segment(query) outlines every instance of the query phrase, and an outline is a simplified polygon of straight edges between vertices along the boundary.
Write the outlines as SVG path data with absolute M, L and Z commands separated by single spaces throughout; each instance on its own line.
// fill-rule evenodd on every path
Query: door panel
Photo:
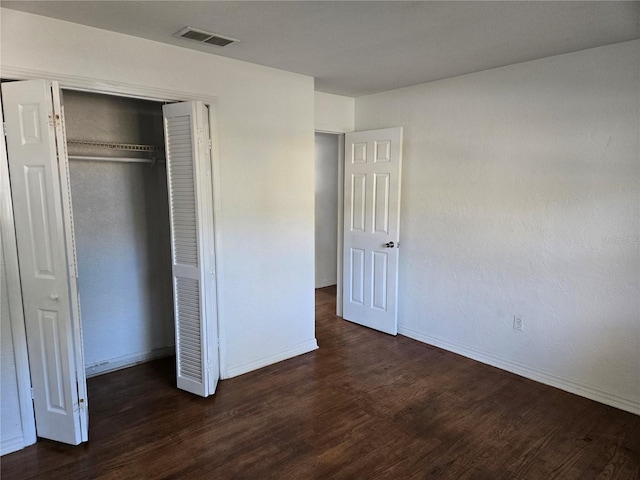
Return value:
M 345 143 L 344 253 L 343 270 L 343 318 L 393 335 L 397 334 L 397 301 L 399 221 L 402 142 L 402 128 L 385 129 L 346 134 Z
M 25 178 L 24 182 L 26 190 L 25 194 L 27 214 L 25 220 L 32 238 L 40 239 L 39 243 L 33 241 L 31 245 L 34 271 L 33 274 L 36 278 L 45 279 L 55 279 L 53 266 L 52 249 L 50 234 L 50 225 L 48 224 L 47 199 L 48 195 L 44 167 L 38 166 L 31 167 L 25 166 L 23 170 Z
M 373 280 L 372 293 L 372 308 L 383 311 L 387 310 L 388 286 L 389 281 L 388 276 L 388 254 L 381 252 L 373 252 L 373 257 L 372 261 L 373 265 L 372 282 Z
M 217 340 L 217 321 L 215 295 L 215 276 L 213 222 L 213 205 L 208 115 L 207 109 L 200 101 L 163 105 L 170 214 L 176 348 L 177 387 L 201 396 L 207 396 L 214 393 L 219 375 Z
M 351 260 L 350 264 L 351 272 L 351 276 L 350 281 L 351 285 L 349 298 L 352 303 L 364 306 L 365 265 L 365 250 L 352 248 L 351 251 Z
M 365 232 L 365 212 L 366 204 L 365 200 L 366 190 L 366 175 L 360 174 L 356 174 L 352 176 L 351 201 L 351 231 L 356 231 Z
M 67 221 L 62 203 L 56 143 L 56 120 L 60 121 L 60 113 L 54 110 L 52 89 L 58 86 L 40 79 L 35 81 L 4 83 L 2 89 L 7 135 L 7 146 L 25 318 L 37 430 L 38 436 L 76 445 L 87 438 L 83 431 L 87 416 L 85 397 L 78 394 L 78 383 L 85 384 L 84 370 L 76 372 L 76 350 L 74 344 L 74 323 L 80 323 L 73 316 L 71 274 L 68 265 L 67 239 L 64 225 Z
M 373 205 L 373 220 L 374 218 L 373 232 L 375 233 L 387 235 L 389 234 L 389 199 L 390 190 L 389 192 L 390 175 L 386 173 L 380 174 L 376 173 L 373 178 L 374 184 L 373 190 L 374 194 Z

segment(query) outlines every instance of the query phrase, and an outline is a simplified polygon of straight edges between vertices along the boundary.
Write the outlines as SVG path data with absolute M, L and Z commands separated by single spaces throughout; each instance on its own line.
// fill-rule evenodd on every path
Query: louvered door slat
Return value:
M 178 278 L 176 280 L 176 287 L 177 307 L 179 319 L 177 332 L 178 336 L 176 340 L 178 344 L 178 374 L 200 383 L 202 382 L 203 374 L 201 367 L 201 343 L 199 283 L 197 280 Z
M 166 118 L 166 139 L 169 168 L 168 169 L 170 193 L 171 219 L 173 225 L 172 232 L 172 244 L 175 264 L 198 266 L 196 211 L 195 194 L 193 138 L 190 126 L 190 116 L 185 116 Z M 174 181 L 173 177 L 178 171 L 181 176 L 181 181 Z

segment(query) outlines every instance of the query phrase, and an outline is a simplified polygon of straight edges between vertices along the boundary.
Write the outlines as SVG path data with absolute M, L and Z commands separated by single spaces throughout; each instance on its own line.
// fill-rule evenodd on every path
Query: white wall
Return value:
M 355 114 L 355 102 L 354 98 L 343 96 L 319 92 L 315 92 L 315 130 L 323 132 L 346 133 L 354 130 Z
M 338 184 L 339 136 L 335 134 L 316 133 L 315 138 L 315 283 L 316 289 L 337 284 L 338 200 Z
M 223 377 L 233 376 L 317 348 L 314 333 L 314 172 L 314 95 L 312 78 L 48 18 L 3 9 L 1 17 L 1 52 L 2 72 L 28 72 L 28 76 L 72 76 L 80 79 L 95 78 L 97 88 L 103 83 L 115 82 L 140 87 L 158 88 L 217 98 L 218 172 L 216 213 L 218 294 Z
M 534 61 L 356 99 L 356 129 L 404 126 L 404 158 L 402 186 L 399 323 L 403 334 L 639 414 L 640 410 L 640 319 L 639 268 L 640 217 L 639 72 L 640 40 Z M 524 333 L 512 330 L 513 315 L 524 318 Z

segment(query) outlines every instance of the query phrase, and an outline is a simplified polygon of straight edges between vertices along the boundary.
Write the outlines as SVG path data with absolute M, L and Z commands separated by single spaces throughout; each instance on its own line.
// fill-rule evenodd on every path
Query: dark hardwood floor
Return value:
M 45 440 L 1 459 L 2 480 L 39 478 L 50 479 L 132 479 L 155 478 L 180 479 L 383 479 L 638 479 L 640 475 L 640 417 L 517 376 L 404 337 L 393 337 L 345 322 L 335 316 L 335 288 L 317 290 L 317 334 L 320 350 L 232 379 L 222 381 L 215 396 L 206 400 L 175 389 L 173 359 L 159 360 L 89 380 L 90 442 L 74 448 Z

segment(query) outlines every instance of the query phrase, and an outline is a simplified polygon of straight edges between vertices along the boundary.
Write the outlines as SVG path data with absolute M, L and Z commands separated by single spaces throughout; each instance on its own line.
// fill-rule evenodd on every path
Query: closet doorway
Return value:
M 74 225 L 85 366 L 87 377 L 123 368 L 139 362 L 173 354 L 175 350 L 172 285 L 169 214 L 163 129 L 162 104 L 158 102 L 69 90 L 63 90 L 73 218 Z
M 2 102 L 6 124 L 6 139 L 27 337 L 29 364 L 38 436 L 75 444 L 88 440 L 85 373 L 102 373 L 169 353 L 175 344 L 177 387 L 202 396 L 213 394 L 219 374 L 216 307 L 212 156 L 209 107 L 201 101 L 170 103 L 60 89 L 56 81 L 32 80 L 2 83 Z M 86 298 L 80 308 L 78 292 Z M 89 354 L 85 363 L 83 349 Z

